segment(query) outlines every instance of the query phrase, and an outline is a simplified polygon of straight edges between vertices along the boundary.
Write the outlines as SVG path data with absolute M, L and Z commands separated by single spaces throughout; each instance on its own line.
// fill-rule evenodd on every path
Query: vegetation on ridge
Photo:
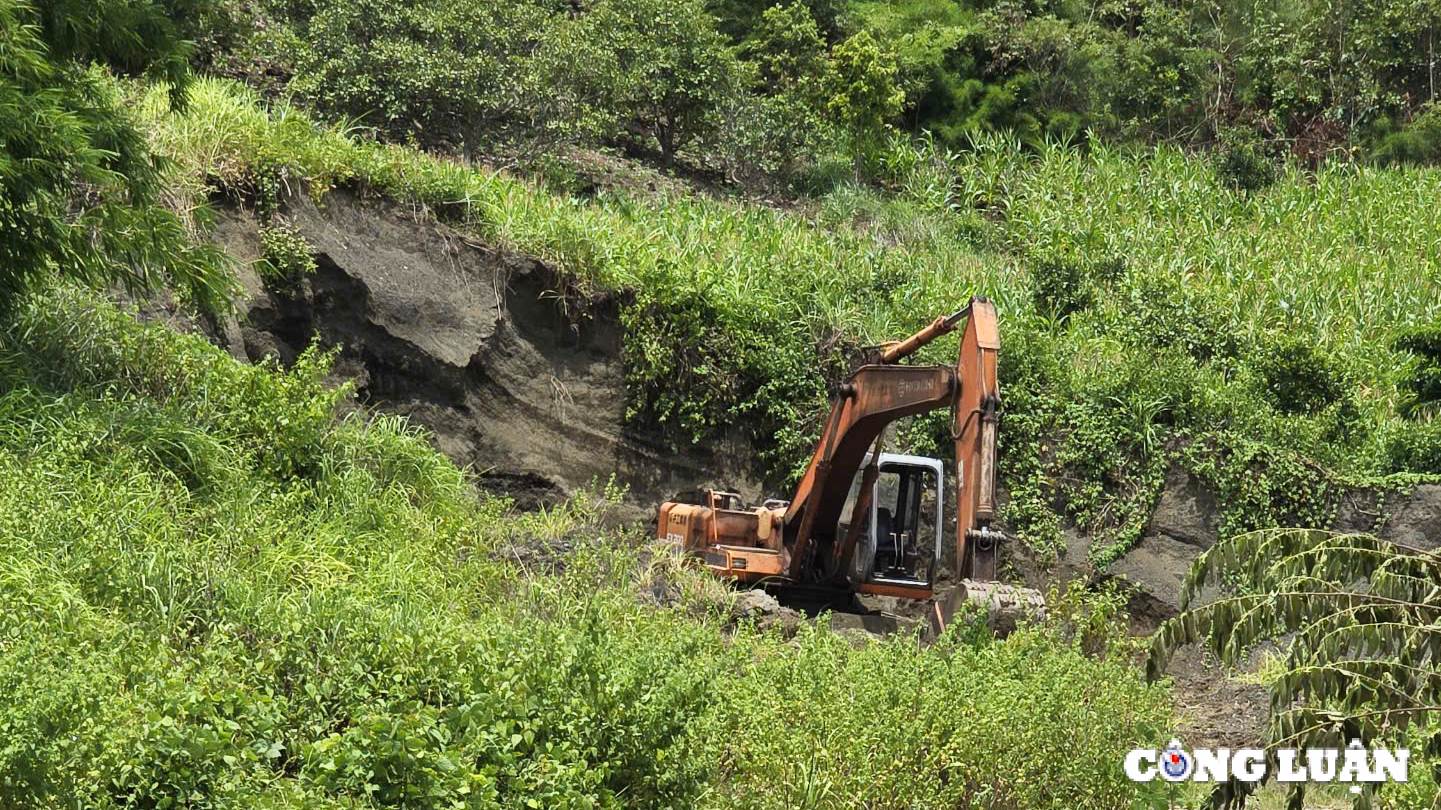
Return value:
M 1054 549 L 1062 518 L 1100 537 L 1096 562 L 1104 563 L 1135 540 L 1169 466 L 1187 467 L 1221 490 L 1226 534 L 1273 525 L 1329 526 L 1343 480 L 1396 488 L 1439 471 L 1441 432 L 1402 405 L 1417 366 L 1404 335 L 1420 334 L 1441 310 L 1438 211 L 1413 202 L 1441 192 L 1437 173 L 1335 166 L 1307 176 L 1296 169 L 1261 194 L 1232 191 L 1208 167 L 1173 150 L 1026 150 L 1002 139 L 982 140 L 964 154 L 895 144 L 890 161 L 895 197 L 844 182 L 804 214 L 721 200 L 608 192 L 584 201 L 501 174 L 320 128 L 292 108 L 267 113 L 247 90 L 203 79 L 185 113 L 166 113 L 158 89 L 140 107 L 158 149 L 181 169 L 173 182 L 200 199 L 216 190 L 246 198 L 257 189 L 294 185 L 320 197 L 339 182 L 419 200 L 437 215 L 487 241 L 553 262 L 579 286 L 633 291 L 623 313 L 633 412 L 670 427 L 681 445 L 741 422 L 750 426 L 767 470 L 781 480 L 805 463 L 829 383 L 844 371 L 846 348 L 907 334 L 976 293 L 989 294 L 1002 309 L 1006 408 L 1002 470 L 1012 495 L 1007 520 L 1031 546 Z M 943 414 L 913 423 L 899 438 L 903 446 L 936 453 L 943 445 Z M 924 359 L 954 362 L 939 344 Z

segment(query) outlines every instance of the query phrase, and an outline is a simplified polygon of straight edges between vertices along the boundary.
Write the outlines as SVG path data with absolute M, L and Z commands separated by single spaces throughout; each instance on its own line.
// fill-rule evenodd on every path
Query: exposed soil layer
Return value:
M 1230 678 L 1214 657 L 1196 644 L 1177 651 L 1166 671 L 1173 678 L 1175 706 L 1181 725 L 1174 732 L 1191 747 L 1233 749 L 1256 746 L 1260 741 L 1268 713 L 1268 694 L 1263 686 Z
M 359 401 L 380 411 L 402 414 L 432 431 L 437 448 L 476 473 L 483 488 L 511 495 L 524 508 L 558 500 L 578 488 L 614 475 L 638 503 L 653 503 L 698 486 L 715 485 L 755 497 L 760 490 L 745 469 L 752 455 L 741 442 L 723 443 L 710 451 L 672 452 L 660 434 L 628 423 L 621 336 L 616 299 L 566 300 L 553 267 L 470 241 L 405 206 L 337 190 L 319 207 L 304 195 L 286 199 L 279 216 L 315 247 L 316 273 L 294 285 L 264 284 L 250 264 L 261 255 L 260 223 L 244 210 L 227 209 L 214 232 L 215 241 L 240 260 L 247 299 L 241 321 L 214 325 L 208 330 L 234 354 L 255 362 L 268 355 L 288 364 L 313 341 L 341 348 L 336 375 L 354 381 Z

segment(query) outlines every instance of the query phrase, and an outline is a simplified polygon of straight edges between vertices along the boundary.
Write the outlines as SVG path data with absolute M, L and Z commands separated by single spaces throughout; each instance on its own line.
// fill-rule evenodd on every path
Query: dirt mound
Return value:
M 457 462 L 472 466 L 485 488 L 512 495 L 522 507 L 555 501 L 582 485 L 614 475 L 638 503 L 651 504 L 698 485 L 722 486 L 755 497 L 760 491 L 740 461 L 752 456 L 738 441 L 712 455 L 699 452 L 672 453 L 659 435 L 628 423 L 618 302 L 610 298 L 585 301 L 583 314 L 557 296 L 558 274 L 546 264 L 470 241 L 406 207 L 337 190 L 319 207 L 302 195 L 285 200 L 280 215 L 315 249 L 316 273 L 293 287 L 264 283 L 248 263 L 261 255 L 260 224 L 244 210 L 229 210 L 221 216 L 213 238 L 240 261 L 247 297 L 241 322 L 215 325 L 212 332 L 233 353 L 255 362 L 268 354 L 288 363 L 316 337 L 322 345 L 342 347 L 335 371 L 355 381 L 360 402 L 382 411 L 403 414 L 434 432 L 437 447 Z

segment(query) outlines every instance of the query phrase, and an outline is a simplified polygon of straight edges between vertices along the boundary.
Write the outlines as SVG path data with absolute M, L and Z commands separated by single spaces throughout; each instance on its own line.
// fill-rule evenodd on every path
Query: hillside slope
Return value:
M 0 341 L 0 623 L 0 729 L 0 803 L 7 807 L 535 808 L 838 807 L 855 800 L 940 810 L 988 788 L 996 808 L 1126 808 L 1146 789 L 1121 780 L 1110 761 L 1167 720 L 1165 689 L 1143 684 L 1107 600 L 1058 609 L 1056 622 L 993 643 L 978 626 L 934 651 L 905 636 L 858 645 L 820 625 L 788 638 L 732 613 L 725 589 L 639 537 L 603 533 L 595 493 L 553 510 L 515 515 L 503 499 L 477 498 L 467 479 L 398 417 L 338 414 L 324 359 L 308 353 L 288 373 L 242 364 L 201 340 L 140 323 L 89 295 L 59 288 L 27 301 Z M 1040 778 L 1038 759 L 1013 757 L 1017 743 L 1049 760 L 1080 744 L 1097 756 L 1061 777 Z M 876 724 L 902 706 L 907 719 Z M 1097 704 L 1130 708 L 1097 716 Z
M 890 126 L 907 100 L 892 43 L 906 51 L 907 71 L 960 57 L 935 75 L 956 103 L 1046 115 L 1045 130 L 1079 132 L 1078 106 L 1017 100 L 1048 74 L 1033 51 L 989 55 L 1033 64 L 971 83 L 981 52 L 1035 35 L 1099 66 L 1105 41 L 1144 73 L 1151 47 L 1236 23 L 1179 19 L 1165 3 L 1146 4 L 1144 31 L 1115 9 L 946 9 L 851 2 L 820 31 L 806 6 L 771 9 L 757 38 L 707 26 L 703 0 L 604 0 L 568 9 L 548 3 L 165 0 L 47 4 L 0 0 L 0 109 L 0 223 L 0 374 L 0 807 L 25 808 L 887 808 L 1041 810 L 1197 806 L 1206 787 L 1130 782 L 1117 766 L 1127 750 L 1182 735 L 1190 743 L 1251 744 L 1263 711 L 1301 700 L 1331 734 L 1397 693 L 1396 680 L 1315 677 L 1370 655 L 1433 703 L 1435 591 L 1427 577 L 1357 575 L 1338 548 L 1405 562 L 1372 539 L 1273 531 L 1283 546 L 1224 545 L 1245 592 L 1197 630 L 1193 615 L 1151 641 L 1232 634 L 1261 667 L 1243 683 L 1192 655 L 1173 683 L 1142 678 L 1143 633 L 1175 610 L 1175 579 L 1198 550 L 1251 529 L 1289 525 L 1361 529 L 1432 548 L 1441 507 L 1441 257 L 1436 170 L 1377 170 L 1352 163 L 1280 168 L 1243 136 L 1210 161 L 1171 147 L 977 135 L 956 107 L 945 132 L 911 139 Z M 1047 615 L 997 639 L 978 610 L 933 640 L 894 616 L 805 617 L 715 581 L 641 525 L 658 499 L 702 483 L 772 492 L 793 480 L 813 445 L 828 394 L 861 346 L 908 333 L 975 294 L 989 294 L 1003 310 L 1003 524 L 1016 534 L 1006 576 L 1086 580 L 1050 591 Z M 1413 782 L 1380 788 L 1382 807 L 1436 806 L 1440 743 L 1381 715 L 1376 740 L 1413 745 Z M 232 81 L 186 81 L 195 34 L 211 67 L 256 56 L 289 59 L 259 85 L 289 88 L 333 125 Z M 1422 159 L 1441 119 L 1408 94 L 1385 109 L 1414 119 L 1393 158 Z M 898 425 L 891 447 L 939 455 L 950 439 L 944 413 Z M 1348 600 L 1359 579 L 1401 617 L 1379 643 Z M 1291 649 L 1318 659 L 1280 663 L 1268 647 L 1313 611 L 1328 617 Z M 1223 112 L 1220 91 L 1199 113 L 1217 136 L 1237 111 L 1278 112 L 1275 97 Z M 163 278 L 179 301 L 142 300 L 139 319 L 107 298 L 142 295 Z M 1354 116 L 1345 139 L 1383 137 L 1378 110 Z M 1268 581 L 1272 551 L 1309 544 Z M 789 185 L 770 203 L 745 196 L 771 181 Z M 1366 61 L 1344 77 L 1382 76 L 1390 63 Z M 953 362 L 947 340 L 927 347 L 923 361 Z M 470 162 L 480 154 L 527 170 L 521 175 Z M 1294 607 L 1319 576 L 1331 590 Z M 383 130 L 352 125 L 377 106 Z M 1421 47 L 1411 40 L 1393 55 L 1408 66 Z M 938 48 L 905 36 L 923 22 Z
M 592 299 L 619 318 L 627 422 L 663 430 L 679 457 L 737 429 L 752 442 L 763 476 L 782 481 L 804 463 L 824 407 L 826 386 L 843 374 L 849 348 L 908 333 L 979 292 L 995 298 L 1001 310 L 1006 403 L 1001 473 L 1012 496 L 1005 517 L 1027 545 L 1045 554 L 1059 554 L 1063 524 L 1093 538 L 1090 558 L 1104 567 L 1137 541 L 1171 467 L 1179 465 L 1218 495 L 1220 534 L 1273 525 L 1332 525 L 1346 487 L 1403 488 L 1441 469 L 1441 429 L 1403 414 L 1418 359 L 1395 340 L 1441 313 L 1441 247 L 1436 209 L 1413 203 L 1438 193 L 1439 173 L 1334 167 L 1313 176 L 1293 174 L 1264 193 L 1240 193 L 1224 187 L 1207 166 L 1170 151 L 1048 150 L 1035 155 L 998 139 L 961 156 L 921 152 L 895 170 L 895 194 L 843 183 L 808 211 L 790 212 L 706 197 L 612 191 L 589 199 L 560 195 L 514 178 L 363 141 L 315 126 L 294 110 L 265 111 L 239 86 L 205 80 L 198 85 L 187 114 L 166 114 L 153 91 L 141 107 L 158 150 L 175 158 L 174 185 L 194 201 L 217 197 L 256 211 L 262 237 L 287 246 L 265 267 L 319 254 L 278 206 L 285 187 L 323 201 L 331 188 L 407 201 L 474 242 L 554 268 L 551 290 L 580 323 Z M 897 445 L 929 453 L 945 445 L 940 414 L 901 429 Z M 947 363 L 945 346 L 932 346 L 923 359 Z

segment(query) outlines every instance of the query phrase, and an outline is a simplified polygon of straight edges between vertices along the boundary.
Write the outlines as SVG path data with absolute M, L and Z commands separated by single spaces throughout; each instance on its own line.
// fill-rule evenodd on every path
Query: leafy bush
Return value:
M 283 288 L 298 284 L 300 280 L 316 271 L 317 265 L 314 256 L 314 249 L 298 231 L 285 223 L 273 223 L 261 228 L 259 234 L 263 250 L 259 267 L 259 275 L 267 282 Z
M 708 0 L 707 11 L 716 18 L 718 29 L 737 45 L 755 35 L 756 31 L 766 25 L 763 21 L 767 12 L 777 8 L 785 8 L 789 14 L 797 7 L 814 20 L 820 32 L 828 43 L 837 41 L 844 23 L 841 17 L 850 10 L 839 0 L 810 0 L 784 5 L 766 0 Z
M 882 47 L 868 31 L 861 31 L 835 47 L 833 54 L 833 70 L 827 90 L 826 109 L 850 139 L 852 152 L 858 166 L 866 164 L 868 152 L 876 147 L 889 124 L 900 112 L 904 101 L 904 92 L 897 86 L 898 66 L 894 54 Z
M 1313 338 L 1288 333 L 1262 344 L 1256 351 L 1252 361 L 1260 374 L 1267 393 L 1276 407 L 1283 412 L 1313 414 L 1332 404 L 1343 401 L 1350 394 L 1350 385 L 1345 373 L 1324 346 L 1319 346 Z
M 1078 257 L 1053 254 L 1039 259 L 1032 269 L 1033 289 L 1033 304 L 1037 312 L 1059 323 L 1064 321 L 1073 314 L 1091 306 L 1096 296 L 1095 283 L 1113 280 L 1124 271 L 1124 263 L 1120 260 L 1088 260 Z
M 1386 446 L 1386 472 L 1411 472 L 1441 475 L 1441 421 L 1434 420 L 1426 423 L 1397 425 L 1390 434 Z
M 562 78 L 616 120 L 620 128 L 632 123 L 658 143 L 663 160 L 672 162 L 678 150 L 695 140 L 707 141 L 719 127 L 718 108 L 742 88 L 743 78 L 733 50 L 716 30 L 702 0 L 599 0 L 581 17 L 568 40 L 565 58 L 569 65 Z
M 423 143 L 460 143 L 517 122 L 528 123 L 537 100 L 532 53 L 541 47 L 548 11 L 535 3 L 494 3 L 481 0 L 411 3 L 378 0 L 317 2 L 314 14 L 304 26 L 292 89 L 321 111 L 376 127 L 394 139 L 414 138 Z
M 750 92 L 734 94 L 721 130 L 721 149 L 727 158 L 732 176 L 747 177 L 755 173 L 771 173 L 791 179 L 800 169 L 818 159 L 833 138 L 825 110 L 825 92 L 830 70 L 825 44 L 815 20 L 803 4 L 769 7 L 741 46 L 740 55 L 746 60 L 738 67 L 752 74 Z
M 1421 416 L 1434 416 L 1437 409 L 1441 404 L 1441 326 L 1427 326 L 1410 329 L 1401 334 L 1393 343 L 1393 349 L 1412 355 L 1411 366 L 1401 381 L 1406 397 L 1399 410 L 1402 414 L 1413 418 Z
M 1230 313 L 1214 300 L 1177 277 L 1165 274 L 1143 274 L 1135 281 L 1124 286 L 1123 310 L 1117 320 L 1118 335 L 1135 346 L 1150 346 L 1162 349 L 1177 347 L 1194 360 L 1205 363 L 1216 362 L 1225 372 L 1242 351 L 1241 342 L 1231 324 Z
M 1278 175 L 1274 160 L 1266 154 L 1265 146 L 1254 132 L 1232 128 L 1224 131 L 1212 159 L 1217 175 L 1223 183 L 1238 191 L 1249 192 L 1259 191 L 1274 183 Z

